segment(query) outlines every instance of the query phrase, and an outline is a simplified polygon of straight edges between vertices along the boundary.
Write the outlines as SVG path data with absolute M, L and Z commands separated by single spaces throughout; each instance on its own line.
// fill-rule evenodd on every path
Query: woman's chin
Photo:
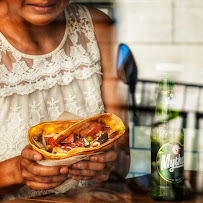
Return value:
M 49 24 L 55 20 L 57 19 L 55 18 L 54 18 L 50 16 L 51 17 L 45 16 L 35 16 L 25 19 L 29 24 L 37 26 L 44 26 Z

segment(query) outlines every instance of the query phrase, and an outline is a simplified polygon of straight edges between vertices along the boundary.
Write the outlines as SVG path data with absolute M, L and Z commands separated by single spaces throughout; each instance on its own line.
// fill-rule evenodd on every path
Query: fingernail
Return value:
M 79 163 L 77 163 L 73 165 L 73 169 L 77 169 L 81 167 L 81 164 Z
M 41 160 L 41 156 L 37 154 L 34 155 L 34 160 L 36 161 L 40 161 Z
M 68 168 L 67 167 L 63 167 L 60 169 L 60 173 L 63 174 L 67 174 L 68 172 Z

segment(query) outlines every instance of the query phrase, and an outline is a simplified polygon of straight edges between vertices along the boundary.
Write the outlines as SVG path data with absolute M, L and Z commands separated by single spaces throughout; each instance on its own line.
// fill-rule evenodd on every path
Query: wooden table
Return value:
M 158 202 L 151 199 L 150 193 L 150 177 L 151 176 L 148 175 L 139 177 L 127 179 L 125 181 L 106 183 L 101 183 L 94 186 L 72 190 L 69 191 L 63 194 L 55 194 L 44 196 L 32 198 L 21 200 L 5 201 L 5 203 L 40 203 L 47 202 L 54 203 L 60 202 L 73 203 L 107 203 L 105 202 L 114 203 L 153 203 Z M 187 191 L 187 196 L 185 201 L 181 201 L 187 203 L 203 203 L 203 190 L 201 186 L 197 189 L 197 181 L 202 178 L 203 172 L 199 173 L 192 171 L 185 171 L 185 180 Z

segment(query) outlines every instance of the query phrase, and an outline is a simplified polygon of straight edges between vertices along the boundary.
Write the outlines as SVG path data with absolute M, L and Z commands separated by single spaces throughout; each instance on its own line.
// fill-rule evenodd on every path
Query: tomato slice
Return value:
M 90 131 L 87 135 L 87 136 L 91 136 L 95 135 L 101 131 L 103 126 L 104 125 L 100 124 L 98 125 Z
M 74 141 L 74 133 L 72 133 L 72 134 L 68 136 L 65 140 L 62 141 L 62 143 L 73 143 Z
M 47 142 L 47 145 L 51 145 L 54 146 L 55 144 L 55 139 L 54 141 L 53 137 L 50 137 Z

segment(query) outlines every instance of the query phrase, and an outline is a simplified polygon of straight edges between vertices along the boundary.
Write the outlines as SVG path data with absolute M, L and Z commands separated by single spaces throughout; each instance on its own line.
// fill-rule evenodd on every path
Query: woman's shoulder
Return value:
M 112 40 L 112 36 L 114 39 L 115 35 L 115 25 L 112 19 L 106 14 L 100 10 L 96 8 L 91 7 L 87 7 L 88 11 L 89 9 L 90 16 L 91 16 L 94 27 L 95 33 L 98 41 L 99 40 Z
M 93 23 L 95 24 L 106 25 L 110 25 L 114 24 L 112 19 L 106 14 L 100 10 L 96 8 L 92 7 L 87 7 L 92 18 Z
M 75 13 L 79 14 L 82 9 L 84 11 L 81 13 L 88 12 L 89 12 L 90 15 L 94 24 L 98 23 L 107 24 L 113 24 L 113 22 L 111 18 L 106 14 L 100 10 L 94 7 L 84 6 L 86 5 L 73 4 L 69 4 L 69 7 L 68 5 L 67 9 L 71 9 L 73 13 Z
M 92 19 L 97 40 L 99 41 L 97 42 L 104 41 L 108 42 L 114 40 L 112 39 L 117 39 L 116 28 L 114 21 L 106 14 L 100 10 L 96 8 L 91 7 L 87 7 L 88 10 Z

